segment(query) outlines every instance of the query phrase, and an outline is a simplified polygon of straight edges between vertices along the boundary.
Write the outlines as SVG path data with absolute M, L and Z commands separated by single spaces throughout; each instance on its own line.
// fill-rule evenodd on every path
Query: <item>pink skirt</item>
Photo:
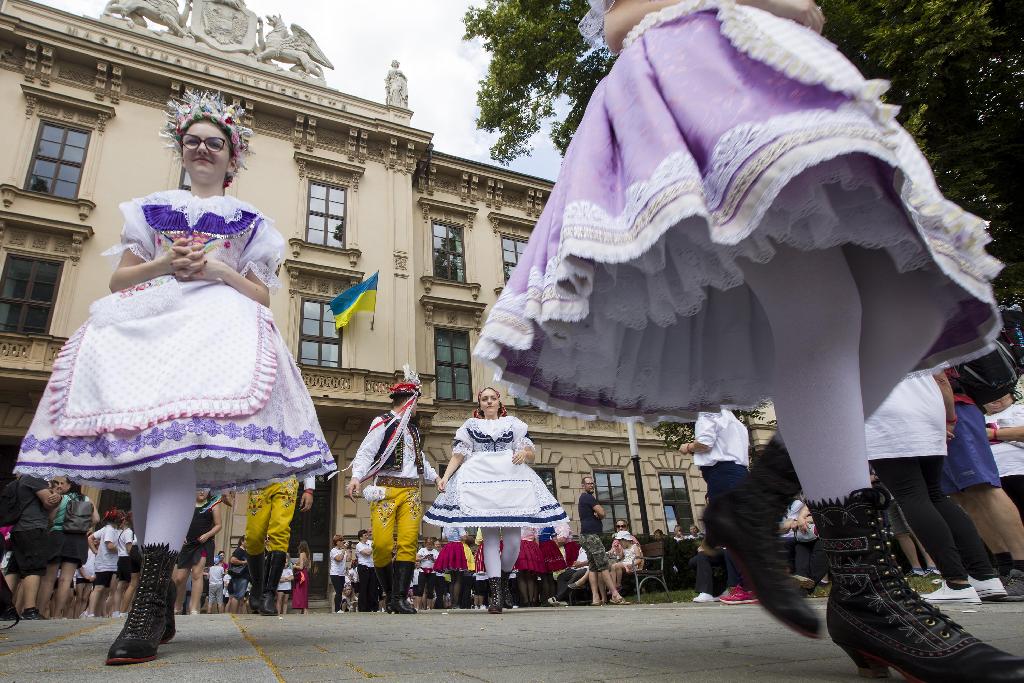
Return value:
M 465 545 L 462 542 L 454 541 L 445 544 L 441 549 L 438 557 L 434 565 L 435 572 L 460 571 L 464 571 L 469 569 L 466 559 Z
M 566 560 L 554 539 L 540 542 L 540 552 L 547 572 L 554 572 L 563 570 L 567 568 Z
M 544 573 L 547 571 L 540 547 L 536 541 L 522 541 L 520 548 L 520 554 L 514 566 L 515 571 L 529 571 L 537 573 Z

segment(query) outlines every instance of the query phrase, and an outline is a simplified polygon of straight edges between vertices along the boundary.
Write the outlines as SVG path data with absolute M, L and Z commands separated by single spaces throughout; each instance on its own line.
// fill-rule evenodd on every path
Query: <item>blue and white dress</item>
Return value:
M 439 494 L 423 518 L 425 522 L 437 526 L 516 527 L 543 527 L 567 521 L 567 514 L 539 477 L 527 464 L 516 465 L 511 461 L 515 452 L 533 444 L 528 435 L 527 425 L 516 417 L 506 416 L 491 420 L 471 418 L 458 429 L 453 444 L 453 454 L 464 455 L 464 462 L 448 482 L 445 492 Z
M 167 274 L 102 298 L 90 306 L 90 317 L 70 338 L 54 362 L 54 369 L 19 453 L 15 472 L 49 478 L 58 475 L 108 488 L 128 488 L 132 473 L 183 460 L 194 460 L 198 486 L 208 488 L 256 488 L 295 476 L 301 478 L 336 470 L 334 459 L 321 431 L 313 403 L 269 309 L 220 281 L 180 281 Z M 125 222 L 120 244 L 105 253 L 117 262 L 127 250 L 146 262 L 156 258 L 181 236 L 203 246 L 209 259 L 219 259 L 244 276 L 252 273 L 272 290 L 281 287 L 275 275 L 284 254 L 284 239 L 254 206 L 225 195 L 200 199 L 185 191 L 166 191 L 121 204 Z

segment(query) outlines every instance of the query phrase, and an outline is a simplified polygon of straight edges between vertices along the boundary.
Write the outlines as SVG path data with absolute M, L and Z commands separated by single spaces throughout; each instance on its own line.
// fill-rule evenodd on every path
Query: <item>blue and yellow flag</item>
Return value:
M 348 324 L 354 314 L 358 311 L 364 311 L 375 312 L 378 277 L 379 272 L 373 274 L 370 278 L 340 293 L 330 304 L 330 308 L 335 316 L 336 329 L 340 329 Z

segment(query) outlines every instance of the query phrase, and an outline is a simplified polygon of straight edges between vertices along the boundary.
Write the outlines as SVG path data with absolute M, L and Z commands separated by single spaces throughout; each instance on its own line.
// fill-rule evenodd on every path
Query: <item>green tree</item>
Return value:
M 1024 148 L 1024 0 L 820 0 L 829 19 L 824 33 L 870 78 L 889 78 L 893 84 L 886 100 L 902 105 L 900 121 L 914 136 L 933 165 L 940 186 L 950 199 L 991 222 L 992 253 L 1008 265 L 996 283 L 997 296 L 1002 303 L 1024 303 L 1024 174 L 1018 169 Z M 529 152 L 529 139 L 550 121 L 554 143 L 564 154 L 594 88 L 611 67 L 614 58 L 605 50 L 590 51 L 575 27 L 588 8 L 587 0 L 487 0 L 484 6 L 468 10 L 465 19 L 467 39 L 480 38 L 493 59 L 478 92 L 479 128 L 500 134 L 491 151 L 495 159 L 506 162 Z
M 692 441 L 694 437 L 694 423 L 664 422 L 655 426 L 655 431 L 664 441 L 667 448 L 675 450 L 685 443 Z M 749 411 L 734 410 L 733 412 L 740 421 L 749 428 L 752 424 L 764 424 L 766 413 L 764 404 Z M 770 424 L 774 425 L 774 420 Z

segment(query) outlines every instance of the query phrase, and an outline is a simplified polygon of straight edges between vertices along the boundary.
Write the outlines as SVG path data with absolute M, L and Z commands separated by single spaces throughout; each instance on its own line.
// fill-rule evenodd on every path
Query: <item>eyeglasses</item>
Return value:
M 200 145 L 205 145 L 208 150 L 212 152 L 218 152 L 223 150 L 228 143 L 224 138 L 215 136 L 204 138 L 191 134 L 187 134 L 182 137 L 182 146 L 187 149 L 192 150 L 197 150 Z
M 625 529 L 626 527 L 626 525 L 622 524 L 616 524 L 616 528 L 619 529 Z

